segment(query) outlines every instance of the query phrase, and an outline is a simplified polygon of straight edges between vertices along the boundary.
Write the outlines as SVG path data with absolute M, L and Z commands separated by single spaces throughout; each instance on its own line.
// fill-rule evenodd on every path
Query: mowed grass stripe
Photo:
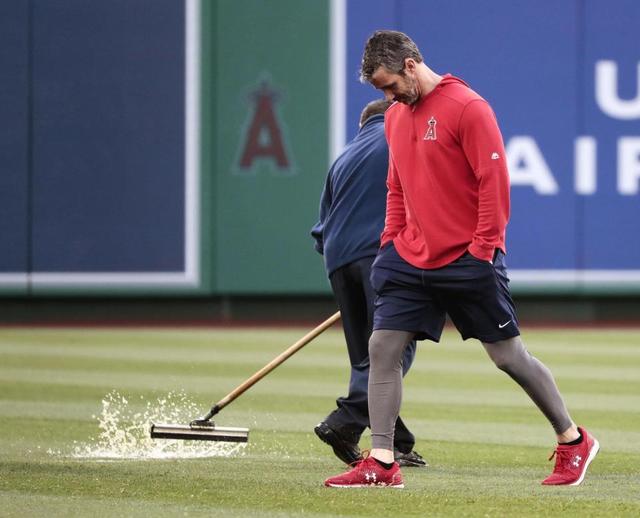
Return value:
M 74 367 L 84 371 L 95 367 L 81 359 L 97 360 L 103 370 L 145 371 L 188 374 L 201 368 L 215 375 L 222 371 L 248 376 L 272 359 L 280 350 L 270 351 L 270 347 L 282 341 L 274 331 L 267 330 L 262 336 L 261 345 L 257 348 L 232 346 L 240 339 L 227 330 L 206 332 L 186 332 L 179 346 L 162 347 L 161 337 L 172 345 L 175 341 L 175 333 L 168 332 L 168 337 L 161 332 L 134 331 L 132 343 L 122 343 L 122 332 L 90 331 L 83 345 L 77 331 L 53 333 L 57 339 L 64 339 L 65 345 L 24 344 L 25 350 L 20 354 L 20 344 L 0 345 L 2 365 L 15 366 L 27 361 L 32 367 L 63 363 L 66 369 Z M 612 351 L 605 362 L 598 357 L 590 358 L 584 354 L 585 343 L 579 342 L 580 354 L 573 354 L 574 362 L 570 358 L 571 350 L 576 348 L 575 344 L 569 347 L 563 341 L 540 357 L 549 365 L 557 378 L 589 382 L 594 380 L 619 382 L 623 381 L 636 382 L 640 379 L 640 364 Z M 461 342 L 449 332 L 443 339 L 453 345 L 422 344 L 411 372 L 428 375 L 451 369 L 473 374 L 492 374 L 495 369 L 477 343 L 471 348 Z M 319 368 L 331 369 L 331 373 L 323 372 L 320 377 L 344 373 L 346 356 L 341 334 L 333 330 L 317 340 L 324 340 L 305 350 L 289 360 L 288 364 L 310 367 L 312 371 L 301 373 L 305 379 L 314 375 Z M 636 386 L 612 388 L 617 392 L 640 392 L 640 381 Z M 619 336 L 626 339 L 639 334 L 603 332 L 599 334 Z M 235 332 L 243 338 L 259 336 L 252 332 Z M 639 355 L 639 347 L 628 346 L 624 349 Z M 69 333 L 74 337 L 73 345 L 68 345 Z M 41 355 L 36 359 L 29 359 L 28 355 Z M 103 344 L 86 345 L 97 340 Z M 599 353 L 608 348 L 599 345 Z M 531 342 L 537 345 L 541 340 L 537 338 Z M 327 354 L 333 349 L 336 354 Z
M 605 362 L 606 365 L 617 365 L 617 363 L 608 363 L 618 361 L 622 359 L 628 364 L 640 365 L 640 351 L 635 345 L 621 346 L 602 344 L 595 346 L 588 346 L 572 344 L 554 344 L 553 346 L 527 343 L 527 349 L 535 355 L 552 358 L 558 361 L 568 361 L 580 363 L 599 362 Z
M 62 389 L 68 396 L 81 388 L 93 394 L 105 394 L 115 389 L 138 393 L 160 394 L 172 391 L 183 391 L 197 398 L 205 397 L 215 403 L 245 380 L 234 376 L 163 376 L 151 373 L 136 373 L 134 377 L 128 372 L 88 372 L 17 369 L 0 369 L 0 387 L 14 398 L 24 398 L 30 393 L 46 399 L 49 393 L 40 389 L 47 386 L 55 387 L 50 394 L 55 399 Z M 471 383 L 468 377 L 457 378 L 449 374 L 442 374 L 442 384 L 432 377 L 426 380 L 411 376 L 406 383 L 402 401 L 424 403 L 467 404 L 471 402 L 481 405 L 512 406 L 527 406 L 531 404 L 530 400 L 506 375 L 478 379 Z M 628 383 L 569 383 L 564 380 L 561 384 L 563 396 L 570 408 L 623 411 L 640 414 L 640 392 L 631 390 L 624 392 L 620 388 L 628 388 Z M 262 380 L 240 397 L 244 399 L 252 395 L 267 396 L 282 394 L 299 397 L 325 397 L 332 400 L 346 392 L 348 378 L 344 377 L 337 384 L 331 376 L 319 380 L 307 378 L 303 383 L 297 378 L 286 377 L 283 371 Z
M 97 498 L 78 496 L 42 495 L 25 492 L 9 491 L 0 492 L 0 506 L 3 516 L 7 518 L 16 517 L 23 518 L 27 516 L 69 517 L 74 516 L 108 516 L 147 517 L 151 515 L 176 516 L 226 516 L 278 518 L 289 517 L 289 513 L 275 511 L 271 512 L 259 509 L 243 509 L 223 507 L 212 503 L 193 504 L 186 502 L 177 504 L 152 498 L 144 499 L 128 498 L 123 487 L 122 495 L 118 496 Z M 322 517 L 328 517 L 332 515 L 314 514 L 310 516 Z M 79 507 L 82 511 L 78 512 Z
M 226 507 L 213 502 L 196 504 L 186 501 L 178 504 L 165 501 L 158 497 L 143 499 L 128 497 L 126 487 L 119 496 L 97 498 L 81 496 L 40 495 L 27 492 L 9 491 L 0 491 L 0 506 L 3 517 L 52 516 L 68 517 L 73 516 L 136 516 L 147 517 L 154 514 L 165 516 L 234 516 L 252 518 L 283 518 L 291 516 L 289 512 L 277 511 L 267 511 L 263 509 L 238 506 Z M 304 515 L 319 518 L 335 518 L 334 514 L 315 513 Z M 83 512 L 77 513 L 78 508 Z
M 310 331 L 314 326 L 253 328 L 249 327 L 206 327 L 200 328 L 178 327 L 150 327 L 120 328 L 103 327 L 87 328 L 34 327 L 30 328 L 9 326 L 0 328 L 0 335 L 5 339 L 32 341 L 45 337 L 47 341 L 83 344 L 85 337 L 102 337 L 106 340 L 130 343 L 144 336 L 145 341 L 179 343 L 192 340 L 205 341 L 210 339 L 212 335 L 223 337 L 228 343 L 241 342 L 248 347 L 270 340 L 280 342 L 289 341 L 293 342 Z M 572 347 L 595 346 L 600 347 L 604 344 L 628 346 L 640 333 L 640 325 L 629 328 L 603 327 L 594 328 L 588 326 L 559 329 L 553 328 L 522 326 L 521 333 L 527 343 L 538 343 L 551 347 L 560 342 Z M 322 334 L 320 338 L 334 335 L 342 339 L 341 325 L 337 324 Z M 457 331 L 451 326 L 447 326 L 444 331 L 442 341 L 452 338 L 458 339 Z
M 453 409 L 438 418 L 427 419 L 403 414 L 417 438 L 427 442 L 431 440 L 459 442 L 473 442 L 492 444 L 542 446 L 553 446 L 553 434 L 548 425 L 541 416 L 532 414 L 527 423 L 515 423 L 488 419 L 470 420 L 461 412 Z M 305 412 L 297 408 L 290 411 L 281 410 L 277 413 L 237 408 L 225 410 L 216 420 L 220 426 L 245 426 L 268 433 L 279 431 L 311 433 L 312 428 L 322 416 L 317 412 Z M 92 418 L 92 408 L 86 407 L 77 409 L 61 404 L 35 404 L 22 406 L 6 405 L 0 414 L 6 422 L 32 422 L 31 426 L 53 426 L 54 422 L 73 421 L 86 421 L 94 423 L 94 436 L 99 433 L 96 420 Z M 589 427 L 598 437 L 607 451 L 616 452 L 640 453 L 640 432 L 633 429 L 625 429 L 611 423 L 598 425 L 589 421 Z
M 196 390 L 221 387 L 228 392 L 254 374 L 263 365 L 227 365 L 220 363 L 208 368 L 202 368 L 196 364 L 185 367 L 162 364 L 162 369 L 151 362 L 123 363 L 110 364 L 101 361 L 81 363 L 72 369 L 68 369 L 64 359 L 53 363 L 50 368 L 16 367 L 0 367 L 0 382 L 17 382 L 30 379 L 35 382 L 68 383 L 83 385 L 118 386 L 121 382 L 125 388 L 142 388 L 151 389 L 165 386 L 174 389 L 182 387 L 188 390 Z M 512 383 L 508 376 L 491 365 L 478 366 L 449 364 L 445 362 L 440 368 L 425 372 L 412 369 L 406 377 L 408 387 L 415 383 L 429 387 L 493 388 L 498 389 L 510 387 Z M 640 393 L 640 379 L 633 376 L 632 370 L 621 370 L 620 376 L 615 376 L 615 369 L 598 374 L 598 368 L 589 366 L 582 371 L 582 367 L 566 368 L 571 371 L 568 377 L 562 368 L 560 374 L 556 373 L 556 379 L 563 392 L 579 392 L 588 390 L 595 393 L 635 395 Z M 282 382 L 291 383 L 303 387 L 311 383 L 348 383 L 348 368 L 334 369 L 327 367 L 297 365 L 293 360 L 279 367 L 259 385 Z
M 599 348 L 612 345 L 626 347 L 632 347 L 633 341 L 637 338 L 640 333 L 640 325 L 627 329 L 611 327 L 599 328 L 591 328 L 587 326 L 583 328 L 560 329 L 530 328 L 524 327 L 522 330 L 522 335 L 527 343 L 532 343 L 546 347 L 552 348 L 557 347 L 560 343 L 563 347 L 578 348 Z
M 282 470 L 272 470 L 268 478 L 263 475 L 273 464 L 273 458 L 228 459 L 196 464 L 196 469 L 188 469 L 194 463 L 161 463 L 149 465 L 146 483 L 142 485 L 136 471 L 120 463 L 105 466 L 94 463 L 88 463 L 71 471 L 53 463 L 43 465 L 41 470 L 33 472 L 34 481 L 49 494 L 61 494 L 66 489 L 70 498 L 97 494 L 101 497 L 120 495 L 124 498 L 159 501 L 170 500 L 187 505 L 205 503 L 212 505 L 211 513 L 215 515 L 217 509 L 227 512 L 241 512 L 247 509 L 258 509 L 268 512 L 288 511 L 293 516 L 319 513 L 340 516 L 358 515 L 363 516 L 400 514 L 404 516 L 445 515 L 465 516 L 488 515 L 537 516 L 543 515 L 602 516 L 603 511 L 618 516 L 631 516 L 640 509 L 640 504 L 630 499 L 619 478 L 605 479 L 594 464 L 592 477 L 598 481 L 598 492 L 594 492 L 593 485 L 574 488 L 544 488 L 538 484 L 544 468 L 535 469 L 511 466 L 507 477 L 504 468 L 491 467 L 491 448 L 477 449 L 473 453 L 486 461 L 480 466 L 456 463 L 447 467 L 437 465 L 428 470 L 412 470 L 405 475 L 407 487 L 406 491 L 333 491 L 319 486 L 318 472 L 294 459 L 281 459 Z M 5 467 L 11 479 L 26 468 L 24 464 L 16 463 Z M 321 471 L 336 471 L 335 463 L 319 461 L 315 466 Z M 73 486 L 81 476 L 84 483 Z M 22 491 L 32 491 L 31 487 L 21 487 Z M 167 469 L 171 469 L 171 477 L 166 476 Z
M 237 372 L 247 377 L 273 358 L 279 351 L 271 352 L 265 349 L 259 355 L 248 352 L 220 348 L 216 358 L 204 361 L 187 348 L 181 351 L 181 361 L 175 359 L 176 350 L 156 347 L 153 354 L 137 354 L 135 358 L 118 357 L 118 351 L 109 357 L 103 350 L 94 357 L 88 351 L 79 349 L 81 356 L 50 355 L 36 356 L 16 354 L 16 348 L 12 346 L 12 354 L 2 355 L 5 367 L 28 365 L 32 368 L 43 366 L 62 366 L 66 371 L 74 367 L 79 370 L 142 371 L 189 374 L 200 369 L 215 375 L 223 371 L 227 374 Z M 430 375 L 453 371 L 471 375 L 496 374 L 496 369 L 483 353 L 476 348 L 464 351 L 466 358 L 442 359 L 443 351 L 430 351 L 429 356 L 420 352 L 411 370 L 412 375 Z M 629 382 L 638 384 L 631 389 L 640 393 L 640 367 L 620 359 L 622 365 L 618 367 L 604 367 L 597 359 L 591 365 L 568 364 L 555 366 L 551 357 L 550 365 L 557 379 L 575 380 Z M 291 366 L 305 378 L 311 377 L 319 370 L 338 372 L 348 369 L 344 349 L 337 354 L 328 354 L 324 350 L 320 358 L 317 351 L 308 355 L 305 350 L 289 360 L 281 369 Z M 40 350 L 40 345 L 33 354 Z
M 127 368 L 130 364 L 136 368 L 147 363 L 155 368 L 165 368 L 159 363 L 167 363 L 173 366 L 182 366 L 183 370 L 199 366 L 214 370 L 219 364 L 261 367 L 280 353 L 280 349 L 271 350 L 267 345 L 256 351 L 231 347 L 220 343 L 212 345 L 205 350 L 189 347 L 185 344 L 179 349 L 172 347 L 154 347 L 150 350 L 136 346 L 124 348 L 68 347 L 54 346 L 47 352 L 47 345 L 28 346 L 21 352 L 19 345 L 13 344 L 1 355 L 4 365 L 18 365 L 22 362 L 50 363 L 63 362 L 69 367 L 75 365 L 83 369 L 87 364 L 81 360 L 93 360 L 106 366 Z M 431 344 L 431 348 L 422 346 L 411 371 L 427 373 L 447 369 L 464 369 L 473 373 L 489 373 L 496 370 L 479 346 L 467 349 L 462 343 L 449 347 L 442 347 Z M 587 377 L 599 379 L 611 377 L 634 380 L 640 376 L 640 363 L 621 356 L 615 356 L 615 363 L 594 358 L 589 366 L 588 358 L 581 354 L 574 355 L 580 360 L 566 365 L 558 365 L 554 363 L 566 363 L 566 358 L 549 354 L 542 359 L 550 364 L 559 377 Z M 301 366 L 335 368 L 346 367 L 344 346 L 340 344 L 330 350 L 309 347 L 286 362 Z M 40 359 L 29 359 L 31 355 L 39 355 Z M 616 367 L 603 371 L 604 366 Z
M 257 332 L 223 330 L 175 332 L 142 330 L 128 331 L 74 330 L 70 331 L 46 330 L 29 331 L 25 330 L 10 331 L 0 329 L 0 354 L 35 354 L 91 356 L 118 359 L 144 360 L 154 356 L 157 361 L 175 361 L 182 362 L 189 357 L 196 361 L 234 360 L 241 361 L 258 357 L 266 360 L 271 355 L 278 354 L 304 334 L 305 330 L 268 330 Z M 640 364 L 640 348 L 635 346 L 640 336 L 640 331 L 609 331 L 591 330 L 587 333 L 571 332 L 545 332 L 537 331 L 523 337 L 530 351 L 552 361 L 584 364 L 598 358 L 598 365 L 625 365 Z M 429 358 L 433 354 L 442 359 L 476 358 L 485 357 L 481 347 L 474 339 L 463 343 L 455 333 L 449 330 L 444 333 L 442 343 L 420 342 L 419 355 Z M 342 334 L 334 329 L 326 332 L 305 348 L 305 356 L 314 357 L 312 361 L 322 360 L 332 365 L 342 362 L 346 352 Z M 46 336 L 46 345 L 33 337 Z
M 537 408 L 532 404 L 524 405 L 519 407 L 511 406 L 429 403 L 405 403 L 402 410 L 402 416 L 410 426 L 414 418 L 427 422 L 447 418 L 467 422 L 509 423 L 525 425 L 543 420 Z M 221 415 L 222 420 L 233 415 L 235 420 L 244 416 L 251 417 L 257 413 L 278 415 L 285 408 L 288 413 L 305 412 L 316 416 L 313 424 L 327 413 L 332 407 L 333 400 L 323 397 L 292 397 L 282 394 L 277 396 L 250 396 L 226 408 Z M 100 401 L 31 401 L 2 399 L 0 403 L 0 417 L 57 418 L 64 416 L 75 419 L 98 422 L 92 417 L 100 415 L 102 408 Z M 573 409 L 573 416 L 579 423 L 588 423 L 590 427 L 609 428 L 613 422 L 617 430 L 626 431 L 637 431 L 638 416 L 631 413 L 620 411 L 595 411 L 589 407 L 588 412 L 580 409 Z M 128 409 L 134 412 L 143 412 L 147 410 L 147 404 L 154 399 L 133 396 L 128 398 Z M 211 406 L 211 402 L 202 399 L 198 401 L 191 399 L 202 414 Z
M 276 357 L 266 352 L 259 355 L 245 352 L 218 352 L 217 358 L 209 356 L 206 360 L 184 350 L 179 360 L 172 354 L 167 357 L 160 354 L 148 355 L 139 353 L 135 355 L 127 354 L 119 355 L 93 354 L 84 350 L 79 354 L 55 354 L 34 350 L 26 354 L 21 354 L 17 345 L 14 351 L 0 355 L 4 368 L 28 365 L 32 368 L 39 368 L 60 365 L 67 369 L 85 370 L 89 368 L 99 368 L 103 370 L 142 370 L 183 373 L 199 370 L 215 373 L 223 369 L 227 372 L 231 365 L 241 371 L 256 371 Z M 581 358 L 581 362 L 558 361 L 555 357 L 548 361 L 541 357 L 552 369 L 556 378 L 588 380 L 609 380 L 638 382 L 640 388 L 640 363 L 636 365 L 631 364 L 623 358 L 617 358 L 618 365 L 604 364 L 597 359 L 587 363 L 585 358 Z M 421 353 L 414 362 L 410 372 L 422 374 L 456 370 L 471 374 L 494 374 L 496 369 L 492 362 L 485 356 L 451 360 L 427 357 Z M 341 354 L 319 358 L 302 354 L 290 359 L 288 363 L 299 367 L 306 367 L 313 372 L 320 368 L 330 369 L 335 372 L 345 368 L 346 356 Z
M 112 359 L 149 360 L 176 362 L 214 362 L 218 361 L 246 363 L 251 362 L 262 363 L 268 361 L 291 344 L 281 339 L 277 331 L 269 330 L 259 334 L 235 331 L 236 337 L 229 330 L 189 333 L 176 342 L 176 333 L 166 332 L 136 331 L 131 333 L 100 331 L 86 331 L 58 332 L 57 338 L 48 337 L 45 345 L 32 338 L 14 343 L 8 342 L 5 331 L 0 331 L 0 354 L 40 354 L 91 356 Z M 640 332 L 605 333 L 594 331 L 589 334 L 618 337 L 617 345 L 608 343 L 605 347 L 599 337 L 593 344 L 583 340 L 584 336 L 574 333 L 569 334 L 573 342 L 566 340 L 566 333 L 560 333 L 562 340 L 555 343 L 542 342 L 537 332 L 533 340 L 525 338 L 525 342 L 531 351 L 553 366 L 557 363 L 584 364 L 591 362 L 600 365 L 638 367 L 640 362 L 634 361 L 640 357 L 640 348 L 634 346 L 640 336 Z M 443 337 L 443 343 L 420 342 L 418 361 L 414 368 L 419 369 L 431 362 L 434 357 L 444 360 L 488 363 L 480 345 L 474 340 L 462 343 L 456 335 L 449 331 Z M 320 363 L 329 366 L 341 365 L 347 355 L 341 333 L 329 330 L 296 356 L 296 360 L 314 365 Z M 298 335 L 294 332 L 290 334 L 292 340 Z M 130 338 L 123 342 L 123 335 Z M 20 346 L 25 346 L 21 353 Z M 47 347 L 52 347 L 47 354 Z M 68 338 L 70 332 L 73 339 Z
M 485 403 L 476 405 L 464 404 L 448 404 L 440 402 L 420 402 L 404 403 L 402 411 L 403 417 L 410 427 L 416 418 L 426 423 L 435 422 L 444 418 L 465 423 L 489 423 L 498 427 L 501 423 L 527 426 L 531 423 L 546 423 L 536 407 L 531 402 L 526 402 L 521 406 L 498 406 Z M 305 396 L 292 397 L 285 394 L 264 396 L 249 395 L 229 406 L 220 415 L 221 421 L 230 420 L 239 425 L 257 415 L 271 415 L 277 420 L 283 412 L 292 413 L 307 413 L 315 417 L 306 425 L 309 430 L 333 407 L 333 399 L 327 397 Z M 14 400 L 0 400 L 0 417 L 57 418 L 61 416 L 92 422 L 97 426 L 97 421 L 92 417 L 100 415 L 102 408 L 100 401 L 84 402 L 53 402 Z M 607 410 L 597 411 L 585 405 L 586 409 L 570 406 L 574 420 L 590 427 L 609 428 L 615 423 L 615 430 L 637 432 L 638 417 L 637 413 Z M 188 411 L 193 415 L 184 412 L 183 420 L 187 422 L 208 410 L 213 402 L 201 398 L 198 400 L 190 399 L 196 409 Z M 128 395 L 128 409 L 132 412 L 145 412 L 150 399 L 146 398 L 141 399 Z
M 507 393 L 479 391 L 460 391 L 453 396 L 445 391 L 421 393 L 406 392 L 403 411 L 405 417 L 414 415 L 431 419 L 450 414 L 463 421 L 490 421 L 496 414 L 500 422 L 525 422 L 528 416 L 535 420 L 540 417 L 526 396 L 516 389 Z M 584 421 L 592 425 L 607 426 L 609 422 L 615 422 L 620 429 L 637 429 L 638 399 L 627 400 L 619 396 L 607 397 L 600 395 L 578 395 L 568 394 L 566 399 L 575 418 L 585 414 Z M 327 390 L 324 395 L 303 393 L 292 396 L 285 383 L 282 390 L 263 392 L 249 392 L 225 410 L 225 416 L 229 414 L 230 409 L 237 408 L 247 415 L 251 415 L 257 409 L 268 409 L 276 415 L 284 409 L 292 410 L 305 409 L 316 406 L 318 416 L 323 416 L 333 405 L 335 393 Z M 10 385 L 16 401 L 0 401 L 0 413 L 7 415 L 6 405 L 11 405 L 10 416 L 20 412 L 19 407 L 30 398 L 37 407 L 42 401 L 44 392 L 41 385 L 22 384 L 14 387 Z M 132 406 L 141 409 L 148 401 L 152 401 L 164 393 L 150 391 L 141 393 L 124 392 Z M 101 406 L 100 401 L 110 389 L 94 390 L 93 402 L 84 405 L 88 411 L 84 417 L 99 413 Z M 203 413 L 214 401 L 207 392 L 188 393 L 194 403 L 201 406 Z M 73 394 L 80 392 L 76 386 L 65 386 L 64 398 L 74 401 Z M 601 411 L 601 416 L 593 415 L 598 407 Z M 49 390 L 45 394 L 53 396 L 56 392 Z M 468 407 L 471 401 L 478 401 L 473 407 Z M 140 396 L 145 398 L 137 405 Z M 56 396 L 53 401 L 58 401 L 61 396 Z M 63 408 L 59 415 L 65 415 Z
M 29 359 L 35 357 L 78 359 L 145 361 L 177 363 L 211 363 L 223 361 L 227 363 L 252 363 L 261 362 L 266 363 L 282 352 L 272 346 L 263 345 L 259 350 L 249 350 L 214 343 L 205 348 L 183 343 L 178 347 L 142 347 L 136 346 L 107 348 L 103 345 L 98 346 L 94 345 L 83 347 L 72 347 L 60 345 L 26 344 L 5 344 L 0 347 L 0 357 L 9 359 L 16 358 Z M 327 355 L 327 350 L 317 351 L 315 356 L 320 357 L 324 363 L 332 366 L 343 365 L 346 354 L 346 349 L 343 345 L 335 348 L 336 355 Z M 297 358 L 304 356 L 312 356 L 311 343 Z
M 448 440 L 439 441 L 432 436 L 419 437 L 416 446 L 430 462 L 431 468 L 444 474 L 459 470 L 479 473 L 504 472 L 504 468 L 522 473 L 534 473 L 533 478 L 541 477 L 549 468 L 547 457 L 553 445 L 548 428 L 529 431 L 527 442 L 520 437 L 498 445 L 491 439 L 475 442 L 471 436 L 456 442 Z M 179 460 L 157 461 L 149 466 L 152 470 L 164 462 L 174 472 L 189 463 L 200 463 L 201 468 L 218 470 L 220 463 L 254 460 L 277 461 L 302 470 L 314 471 L 314 467 L 326 463 L 336 470 L 343 468 L 340 462 L 332 456 L 327 456 L 326 446 L 318 440 L 311 431 L 293 431 L 296 422 L 292 419 L 278 422 L 282 428 L 278 430 L 251 427 L 251 439 L 243 455 L 231 459 L 217 458 L 189 461 Z M 89 434 L 86 423 L 66 420 L 59 420 L 50 422 L 61 432 L 54 437 L 31 420 L 24 420 L 23 425 L 29 427 L 28 432 L 32 441 L 40 441 L 44 446 L 26 454 L 17 461 L 8 460 L 3 462 L 16 465 L 36 459 L 49 448 L 57 449 L 65 444 L 59 436 L 63 433 L 69 442 L 84 434 Z M 640 457 L 637 453 L 614 451 L 604 447 L 610 444 L 606 431 L 595 430 L 601 440 L 601 433 L 605 433 L 602 452 L 598 457 L 598 471 L 605 473 L 608 480 L 617 480 L 622 484 L 640 482 L 640 473 L 637 468 Z M 66 459 L 62 451 L 54 454 L 45 453 L 46 462 L 58 465 L 67 463 L 82 468 L 96 461 L 77 459 Z M 135 461 L 121 461 L 123 467 L 135 468 Z M 109 468 L 120 461 L 109 461 L 104 465 Z M 10 424 L 15 427 L 20 422 L 10 419 Z M 252 476 L 261 477 L 262 472 L 252 472 Z M 364 437 L 363 446 L 368 446 L 368 437 Z M 485 439 L 485 435 L 478 433 L 478 439 Z M 274 417 L 265 415 L 265 420 Z M 415 470 L 408 470 L 412 475 Z M 511 438 L 517 437 L 510 433 Z M 284 476 L 287 472 L 278 474 Z
M 14 330 L 0 329 L 0 352 L 4 343 L 11 347 L 18 345 L 36 346 L 44 344 L 71 349 L 83 349 L 107 345 L 115 351 L 122 349 L 131 349 L 153 351 L 157 349 L 181 350 L 187 348 L 205 351 L 221 347 L 232 350 L 240 348 L 245 351 L 261 351 L 267 349 L 284 350 L 308 333 L 309 329 L 268 329 L 255 331 L 219 329 L 211 330 L 157 330 L 143 329 L 121 330 L 82 329 L 74 330 L 42 329 L 26 329 Z M 325 347 L 345 347 L 341 331 L 329 330 L 313 341 L 314 344 L 325 344 Z

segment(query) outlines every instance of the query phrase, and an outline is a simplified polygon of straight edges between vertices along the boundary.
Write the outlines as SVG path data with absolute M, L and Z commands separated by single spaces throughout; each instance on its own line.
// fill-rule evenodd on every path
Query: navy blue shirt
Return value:
M 348 144 L 329 170 L 320 202 L 320 219 L 312 229 L 310 234 L 316 239 L 316 250 L 324 255 L 326 270 L 329 275 L 338 268 L 364 257 L 376 255 L 379 247 L 380 236 L 384 226 L 387 187 L 386 182 L 388 166 L 388 148 L 384 133 L 384 114 L 378 114 L 367 119 L 355 138 Z

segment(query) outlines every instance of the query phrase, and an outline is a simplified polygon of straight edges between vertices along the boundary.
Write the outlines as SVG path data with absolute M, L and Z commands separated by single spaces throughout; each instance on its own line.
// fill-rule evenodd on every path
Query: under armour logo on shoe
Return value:
M 580 466 L 580 461 L 581 463 L 582 458 L 580 455 L 576 455 L 572 461 L 571 464 L 576 467 L 576 468 Z
M 366 474 L 365 472 L 365 477 L 367 481 L 367 482 L 371 482 L 371 481 L 375 483 L 377 481 L 376 474 L 373 472 L 367 472 Z

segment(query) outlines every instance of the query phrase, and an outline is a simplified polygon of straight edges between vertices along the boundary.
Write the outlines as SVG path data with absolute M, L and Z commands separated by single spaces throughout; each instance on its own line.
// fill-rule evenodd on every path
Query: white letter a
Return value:
M 524 136 L 512 137 L 507 144 L 506 149 L 511 185 L 531 185 L 537 193 L 544 195 L 552 195 L 558 192 L 558 186 L 546 162 L 535 141 L 532 137 Z

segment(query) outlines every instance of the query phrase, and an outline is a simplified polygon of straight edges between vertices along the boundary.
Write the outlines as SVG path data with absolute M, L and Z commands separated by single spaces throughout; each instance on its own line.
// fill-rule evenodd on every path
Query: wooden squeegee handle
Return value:
M 209 419 L 227 405 L 272 371 L 277 367 L 340 319 L 340 312 L 338 311 L 300 339 L 266 365 L 259 370 L 244 382 L 215 404 L 210 413 L 205 419 Z

